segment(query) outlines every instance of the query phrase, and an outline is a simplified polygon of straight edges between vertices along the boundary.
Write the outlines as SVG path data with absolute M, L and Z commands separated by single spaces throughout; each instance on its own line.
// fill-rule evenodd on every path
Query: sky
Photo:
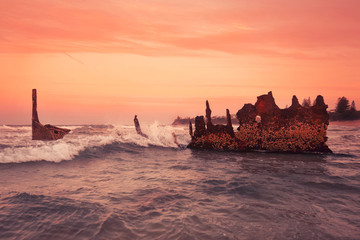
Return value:
M 42 123 L 61 124 L 117 124 L 131 123 L 136 113 L 141 121 L 171 123 L 176 116 L 190 116 L 203 115 L 205 110 L 205 100 L 209 100 L 214 115 L 224 115 L 227 107 L 233 115 L 246 103 L 256 103 L 256 97 L 271 91 L 279 107 L 283 108 L 291 104 L 292 95 L 296 95 L 301 100 L 309 97 L 313 100 L 319 95 L 323 95 L 330 109 L 334 109 L 338 98 L 344 96 L 360 105 L 360 23 L 360 0 L 303 0 L 299 1 L 279 0 L 142 0 L 0 0 L 0 124 L 31 124 L 31 89 L 36 88 L 38 92 L 38 106 L 39 118 Z

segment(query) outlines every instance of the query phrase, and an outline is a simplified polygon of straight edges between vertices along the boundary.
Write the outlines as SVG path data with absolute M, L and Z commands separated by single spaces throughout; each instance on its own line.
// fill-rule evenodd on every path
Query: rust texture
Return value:
M 32 110 L 32 140 L 55 140 L 63 138 L 64 136 L 70 132 L 70 130 L 68 129 L 56 127 L 49 124 L 43 125 L 40 122 L 38 117 L 37 108 L 37 94 L 36 89 L 32 89 L 32 101 L 33 105 Z
M 301 106 L 298 101 L 297 97 L 293 95 L 292 104 L 289 108 L 281 109 L 277 106 L 273 97 L 272 92 L 258 97 L 255 105 L 251 104 L 245 104 L 236 114 L 239 124 L 236 132 L 234 132 L 231 121 L 230 111 L 226 109 L 227 125 L 213 125 L 211 121 L 211 110 L 208 101 L 206 101 L 206 124 L 203 116 L 197 116 L 195 119 L 195 130 L 190 143 L 187 147 L 197 149 L 228 150 L 233 151 L 246 151 L 263 150 L 271 152 L 291 152 L 296 153 L 313 152 L 332 153 L 326 144 L 327 139 L 326 132 L 329 122 L 329 116 L 326 110 L 328 106 L 325 103 L 323 97 L 319 95 L 316 99 L 314 106 L 307 108 Z

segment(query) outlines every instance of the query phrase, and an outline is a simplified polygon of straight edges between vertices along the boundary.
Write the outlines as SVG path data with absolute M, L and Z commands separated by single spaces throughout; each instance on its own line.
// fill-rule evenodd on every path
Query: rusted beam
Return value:
M 66 134 L 68 134 L 71 130 L 65 128 L 61 128 L 50 125 L 51 124 L 42 125 L 39 120 L 37 110 L 37 93 L 36 89 L 33 89 L 32 92 L 32 140 L 55 140 L 63 138 Z

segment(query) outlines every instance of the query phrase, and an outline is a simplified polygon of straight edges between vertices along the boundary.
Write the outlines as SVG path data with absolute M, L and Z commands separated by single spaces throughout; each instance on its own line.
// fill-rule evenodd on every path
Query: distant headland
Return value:
M 360 111 L 356 110 L 355 102 L 353 100 L 351 104 L 349 104 L 349 100 L 345 97 L 344 96 L 340 98 L 338 98 L 338 102 L 335 109 L 334 110 L 329 112 L 329 115 L 330 121 L 351 121 L 360 120 Z

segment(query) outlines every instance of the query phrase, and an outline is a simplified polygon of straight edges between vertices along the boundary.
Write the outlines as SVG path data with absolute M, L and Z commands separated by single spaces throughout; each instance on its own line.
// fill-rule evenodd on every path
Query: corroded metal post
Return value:
M 231 117 L 229 110 L 230 109 L 226 109 L 226 113 L 227 123 L 226 127 L 227 131 L 230 136 L 234 137 L 234 132 L 232 124 Z
M 211 119 L 211 114 L 212 112 L 210 108 L 208 100 L 206 100 L 206 112 L 207 128 L 210 132 L 212 130 L 213 126 Z
M 232 127 L 231 116 L 229 110 L 230 109 L 226 109 L 227 124 L 227 125 Z
M 137 115 L 135 115 L 134 119 L 134 123 L 137 134 L 138 134 L 144 137 L 148 138 L 148 136 L 141 131 L 141 128 L 139 122 L 137 118 Z
M 37 93 L 36 89 L 32 89 L 32 105 L 33 103 L 32 110 L 32 140 L 55 140 L 60 139 L 64 137 L 64 135 L 68 134 L 70 131 L 69 129 L 61 128 L 56 127 L 49 124 L 43 125 L 39 122 L 39 120 L 37 110 Z
M 34 121 L 39 122 L 37 110 L 37 93 L 36 89 L 33 89 L 32 92 L 32 105 L 33 103 L 32 112 L 32 121 Z

